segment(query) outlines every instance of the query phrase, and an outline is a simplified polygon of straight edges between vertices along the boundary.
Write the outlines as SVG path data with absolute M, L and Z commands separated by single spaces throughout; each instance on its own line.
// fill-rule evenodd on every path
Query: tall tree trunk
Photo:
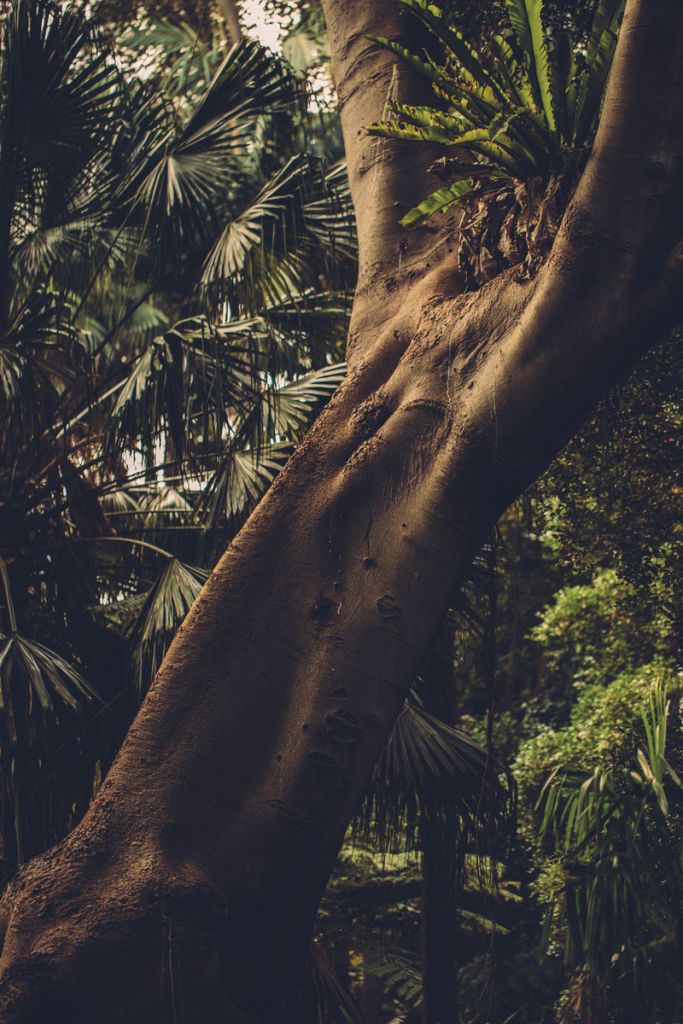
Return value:
M 238 4 L 235 0 L 218 0 L 218 6 L 230 41 L 233 45 L 239 42 L 243 37 Z
M 595 151 L 546 265 L 532 281 L 509 271 L 475 294 L 460 294 L 450 236 L 431 228 L 406 236 L 396 224 L 398 205 L 413 200 L 429 157 L 364 138 L 361 127 L 381 114 L 391 82 L 413 99 L 411 76 L 366 36 L 401 34 L 392 1 L 327 0 L 326 8 L 361 247 L 361 272 L 350 333 L 348 378 L 212 575 L 179 632 L 107 779 L 83 822 L 61 845 L 24 868 L 3 901 L 7 927 L 1 961 L 0 1020 L 10 1024 L 56 1019 L 78 1024 L 192 1020 L 284 1024 L 287 998 L 297 982 L 315 910 L 349 820 L 421 659 L 472 556 L 500 513 L 548 463 L 601 392 L 677 316 L 682 275 L 683 7 L 678 0 L 630 0 Z
M 449 823 L 426 820 L 421 830 L 423 884 L 421 934 L 423 974 L 422 1024 L 458 1024 L 457 942 L 458 933 L 455 901 L 452 897 L 457 852 L 455 828 L 448 827 Z
M 422 1024 L 458 1024 L 457 940 L 458 936 L 457 906 L 458 820 L 444 818 L 442 813 L 432 813 L 426 805 L 420 822 L 422 889 L 421 939 L 423 993 Z M 424 672 L 430 698 L 428 711 L 449 725 L 457 725 L 457 711 L 453 665 L 454 651 L 451 625 L 446 618 L 429 652 Z
M 378 1024 L 383 998 L 383 982 L 371 969 L 365 971 L 359 999 L 360 1018 L 363 1024 Z

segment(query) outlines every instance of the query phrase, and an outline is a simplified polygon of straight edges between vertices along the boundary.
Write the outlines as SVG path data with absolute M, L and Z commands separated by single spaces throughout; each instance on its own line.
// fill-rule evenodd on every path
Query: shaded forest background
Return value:
M 280 45 L 273 54 L 252 37 L 254 9 L 245 7 L 236 39 L 234 4 L 96 3 L 66 7 L 19 0 L 3 7 L 0 133 L 0 448 L 0 872 L 4 884 L 22 863 L 63 837 L 80 818 L 105 774 L 169 644 L 210 569 L 344 376 L 343 352 L 355 273 L 355 240 L 321 8 L 315 3 L 264 2 L 262 9 L 278 26 Z M 321 1021 L 439 1021 L 435 1007 L 450 1005 L 467 1024 L 676 1023 L 683 1000 L 683 898 L 681 688 L 682 349 L 675 331 L 624 379 L 537 484 L 504 515 L 437 636 L 378 767 L 325 897 L 310 960 Z M 482 51 L 507 20 L 505 4 L 454 1 L 442 14 Z M 584 46 L 596 5 L 569 1 L 546 5 L 546 30 L 554 36 L 569 27 Z M 434 54 L 435 41 L 415 22 L 413 47 Z

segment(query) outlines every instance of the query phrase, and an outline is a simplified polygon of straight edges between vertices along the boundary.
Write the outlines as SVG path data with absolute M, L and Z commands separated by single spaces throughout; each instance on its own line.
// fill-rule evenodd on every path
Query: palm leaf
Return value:
M 276 436 L 287 437 L 294 439 L 298 437 L 303 427 L 307 427 L 322 404 L 326 403 L 342 382 L 346 373 L 346 363 L 339 363 L 317 370 L 277 388 L 272 396 L 267 399 L 273 432 Z
M 202 506 L 207 524 L 213 526 L 226 519 L 239 524 L 271 485 L 286 463 L 293 450 L 292 442 L 279 442 L 245 450 L 232 447 L 222 459 L 220 464 L 208 481 L 203 495 Z
M 501 768 L 487 756 L 487 752 L 460 730 L 446 724 L 409 701 L 397 719 L 386 746 L 374 770 L 372 781 L 356 822 L 357 834 L 376 836 L 382 848 L 391 848 L 393 843 L 406 841 L 417 849 L 421 814 L 426 813 L 435 818 L 445 814 L 450 820 L 460 819 L 465 833 L 472 827 L 479 828 L 488 816 L 503 821 L 511 812 L 514 801 L 513 785 L 510 779 L 505 784 L 500 781 Z
M 284 302 L 265 307 L 261 312 L 264 333 L 272 347 L 276 347 L 282 358 L 281 369 L 291 374 L 305 373 L 312 354 L 317 361 L 327 356 L 333 359 L 341 358 L 347 334 L 352 296 L 351 291 L 316 293 L 311 290 L 290 298 Z M 272 357 L 269 361 L 269 373 L 277 373 L 275 361 Z
M 357 256 L 357 241 L 354 212 L 351 198 L 346 165 L 340 161 L 325 173 L 320 196 L 305 202 L 303 210 L 304 225 L 321 250 L 328 258 L 329 265 L 334 268 L 341 261 L 348 262 L 354 269 Z
M 130 175 L 127 187 L 133 206 L 141 208 L 150 234 L 163 237 L 168 245 L 208 242 L 217 212 L 227 212 L 226 199 L 233 195 L 241 173 L 245 150 L 254 133 L 255 119 L 262 114 L 290 108 L 298 101 L 299 93 L 291 73 L 255 41 L 245 40 L 232 49 L 219 68 L 206 91 L 180 128 L 176 128 L 170 116 L 158 118 L 155 112 L 159 107 L 150 107 L 150 124 L 141 135 L 150 141 L 138 146 L 139 158 Z
M 309 158 L 299 155 L 292 158 L 274 174 L 259 193 L 239 214 L 228 221 L 206 258 L 201 281 L 206 288 L 230 282 L 258 289 L 259 281 L 267 281 L 269 272 L 273 278 L 278 272 L 278 264 L 295 246 L 304 229 L 304 207 L 307 196 L 312 190 L 315 167 Z M 285 298 L 293 290 L 286 286 L 280 291 L 277 287 L 270 299 Z
M 146 596 L 143 606 L 129 630 L 138 690 L 143 693 L 156 673 L 176 631 L 198 595 L 208 575 L 207 571 L 194 566 L 187 565 L 175 558 L 169 558 L 156 582 Z
M 163 335 L 153 339 L 136 360 L 115 401 L 108 425 L 108 447 L 113 450 L 139 440 L 146 452 L 151 453 L 157 440 L 168 433 L 173 438 L 178 459 L 194 449 L 193 425 L 196 418 L 203 422 L 205 431 L 219 441 L 228 425 L 229 417 L 251 407 L 258 392 L 252 359 L 253 340 L 244 327 L 233 331 L 209 323 L 205 318 L 195 317 L 179 322 Z
M 107 128 L 115 70 L 103 49 L 94 49 L 91 29 L 86 18 L 72 7 L 57 11 L 50 2 L 17 0 L 5 32 L 2 65 L 4 88 L 3 162 L 5 174 L 10 171 L 7 160 L 13 161 L 15 173 L 19 168 L 17 161 L 23 162 L 28 183 L 28 167 L 63 175 L 83 165 L 85 153 L 94 153 Z M 14 180 L 12 173 L 7 182 Z
M 23 684 L 29 688 L 29 703 L 32 703 L 31 694 L 37 699 L 44 712 L 54 711 L 55 697 L 75 711 L 79 710 L 83 701 L 95 698 L 95 693 L 80 673 L 62 656 L 38 642 L 14 632 L 0 639 L 0 707 L 12 706 L 15 699 L 13 692 L 16 686 Z

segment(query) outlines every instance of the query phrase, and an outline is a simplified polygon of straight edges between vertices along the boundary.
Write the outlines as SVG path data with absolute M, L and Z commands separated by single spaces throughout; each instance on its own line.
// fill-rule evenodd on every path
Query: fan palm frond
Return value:
M 307 229 L 316 240 L 322 251 L 332 256 L 335 260 L 342 259 L 355 262 L 357 251 L 357 242 L 354 212 L 350 192 L 346 163 L 339 162 L 327 171 L 324 177 L 324 194 L 319 198 L 311 200 L 304 205 L 304 218 Z
M 209 432 L 219 445 L 225 430 L 229 430 L 229 420 L 250 409 L 259 392 L 253 362 L 250 358 L 251 339 L 249 335 L 228 331 L 195 317 L 178 323 L 163 335 L 155 337 L 139 356 L 117 396 L 109 422 L 109 448 L 116 448 L 139 440 L 146 452 L 153 452 L 155 441 L 167 432 L 172 436 L 178 458 L 182 459 L 193 444 L 191 428 L 197 418 L 204 423 L 204 436 Z
M 169 245 L 194 245 L 208 243 L 218 212 L 227 213 L 226 198 L 235 195 L 235 188 L 241 181 L 247 145 L 254 131 L 254 120 L 262 114 L 291 106 L 299 98 L 293 79 L 285 67 L 256 42 L 245 40 L 232 49 L 216 72 L 206 91 L 182 125 L 177 128 L 170 110 L 166 117 L 152 118 L 151 128 L 143 134 L 144 145 L 137 144 L 139 158 L 126 187 L 134 208 L 141 210 L 149 237 L 159 238 Z
M 489 755 L 463 731 L 448 725 L 411 702 L 406 702 L 373 773 L 372 781 L 359 814 L 357 824 L 360 835 L 376 835 L 382 848 L 391 848 L 394 843 L 407 839 L 413 848 L 418 848 L 421 815 L 437 817 L 444 815 L 452 821 L 460 820 L 462 833 L 484 833 L 487 821 L 495 822 L 502 836 L 509 830 L 509 823 L 514 814 L 515 793 L 513 781 Z
M 2 72 L 4 87 L 2 159 L 7 182 L 17 184 L 20 175 L 24 187 L 29 188 L 29 181 L 39 188 L 44 178 L 35 176 L 37 172 L 67 175 L 83 166 L 85 153 L 94 154 L 109 125 L 111 93 L 115 86 L 116 72 L 103 48 L 94 46 L 93 30 L 87 19 L 74 6 L 59 10 L 48 0 L 17 0 L 12 12 L 10 25 L 3 35 Z
M 169 558 L 160 575 L 147 595 L 143 605 L 129 630 L 138 689 L 142 694 L 156 673 L 176 631 L 198 595 L 208 575 L 207 571 L 186 564 L 175 558 Z
M 304 205 L 315 184 L 318 170 L 316 163 L 304 155 L 293 157 L 271 177 L 256 197 L 235 217 L 228 221 L 206 259 L 202 279 L 205 289 L 230 283 L 234 289 L 239 285 L 241 296 L 260 288 L 261 296 L 266 289 L 269 301 L 278 301 L 286 298 L 300 287 L 300 271 L 292 260 L 304 230 Z
M 177 23 L 167 18 L 160 18 L 132 24 L 122 35 L 120 45 L 125 50 L 129 49 L 137 60 L 152 59 L 156 56 L 159 68 L 160 87 L 166 94 L 186 100 L 189 96 L 190 101 L 209 86 L 217 68 L 223 59 L 224 41 L 216 35 L 207 41 L 193 28 L 185 22 Z
M 286 383 L 274 390 L 272 396 L 268 395 L 266 400 L 270 414 L 270 428 L 276 436 L 298 439 L 303 429 L 309 426 L 314 415 L 330 398 L 340 385 L 346 375 L 346 362 L 329 365 Z
M 41 644 L 17 633 L 13 633 L 2 639 L 0 650 L 0 690 L 2 694 L 0 709 L 6 708 L 11 702 L 11 692 L 20 680 L 30 689 L 29 703 L 36 698 L 44 711 L 53 711 L 55 696 L 73 710 L 78 710 L 82 701 L 93 699 L 95 693 L 78 671 L 67 661 L 58 654 Z
M 252 509 L 283 467 L 293 450 L 294 444 L 341 383 L 346 371 L 346 364 L 330 365 L 299 378 L 272 388 L 264 388 L 257 401 L 237 425 L 231 443 L 207 484 L 202 501 L 207 523 L 215 524 L 224 518 L 239 523 L 246 512 Z
M 284 467 L 293 450 L 292 442 L 278 442 L 261 447 L 242 450 L 235 448 L 229 450 L 208 482 L 202 500 L 202 506 L 205 522 L 211 525 L 227 520 L 239 524 L 256 504 Z

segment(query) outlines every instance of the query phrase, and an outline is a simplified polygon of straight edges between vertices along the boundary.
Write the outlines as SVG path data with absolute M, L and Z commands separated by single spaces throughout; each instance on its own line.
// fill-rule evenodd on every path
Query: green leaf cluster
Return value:
M 440 145 L 446 153 L 444 166 L 455 182 L 438 189 L 403 216 L 402 223 L 408 227 L 459 204 L 475 184 L 488 191 L 510 182 L 565 175 L 573 180 L 583 165 L 595 135 L 623 8 L 623 0 L 602 0 L 597 7 L 586 46 L 581 48 L 569 29 L 549 35 L 544 24 L 544 0 L 505 0 L 509 26 L 489 38 L 486 52 L 478 52 L 450 22 L 439 7 L 426 0 L 401 0 L 401 4 L 423 23 L 434 36 L 442 52 L 439 60 L 427 53 L 417 55 L 399 43 L 385 38 L 378 40 L 429 79 L 436 98 L 435 105 L 414 106 L 391 101 L 391 118 L 369 125 L 368 132 L 385 137 Z

